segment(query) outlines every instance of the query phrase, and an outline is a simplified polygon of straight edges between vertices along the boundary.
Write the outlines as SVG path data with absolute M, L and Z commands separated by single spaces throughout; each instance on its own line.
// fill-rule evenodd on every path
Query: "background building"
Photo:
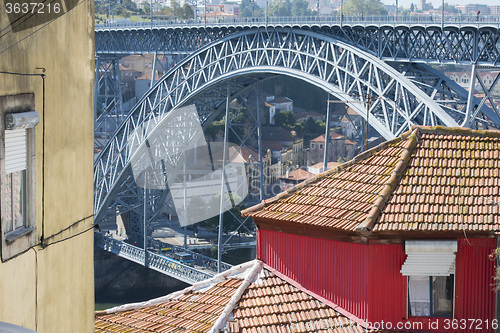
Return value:
M 42 333 L 65 332 L 93 332 L 94 293 L 93 286 L 93 149 L 94 45 L 94 1 L 75 2 L 65 1 L 66 5 L 58 17 L 41 14 L 21 18 L 13 16 L 8 17 L 5 9 L 0 12 L 0 25 L 3 29 L 0 50 L 0 132 L 1 223 L 0 228 L 1 245 L 0 280 L 0 321 L 16 324 Z M 15 141 L 20 146 L 12 146 L 7 138 Z M 44 68 L 46 76 L 43 80 L 40 68 Z M 23 124 L 26 119 L 29 124 L 26 129 Z M 17 117 L 18 123 L 9 120 Z

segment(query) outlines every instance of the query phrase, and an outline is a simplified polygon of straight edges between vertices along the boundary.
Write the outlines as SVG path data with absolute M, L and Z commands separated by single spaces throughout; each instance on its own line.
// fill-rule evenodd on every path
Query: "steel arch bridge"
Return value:
M 196 21 L 176 22 L 170 25 L 160 22 L 152 27 L 139 24 L 131 24 L 116 26 L 96 26 L 96 54 L 139 54 L 156 52 L 188 55 L 211 43 L 216 42 L 222 38 L 248 29 L 298 29 L 314 32 L 346 42 L 371 54 L 379 59 L 389 61 L 404 61 L 463 64 L 472 64 L 494 66 L 500 63 L 500 17 L 492 16 L 478 22 L 470 17 L 451 16 L 441 20 L 426 17 L 410 18 L 400 17 L 401 21 L 390 21 L 386 18 L 369 17 L 362 21 L 357 17 L 345 17 L 342 22 L 337 16 L 315 18 L 253 18 L 249 20 L 238 20 L 228 19 L 210 23 L 206 25 Z
M 410 128 L 412 124 L 458 126 L 470 121 L 466 108 L 467 92 L 443 75 L 424 64 L 389 62 L 378 59 L 368 52 L 328 35 L 310 30 L 290 28 L 248 29 L 224 36 L 194 52 L 158 81 L 131 111 L 95 162 L 95 217 L 97 221 L 124 211 L 137 209 L 141 204 L 136 201 L 140 196 L 134 182 L 130 165 L 131 157 L 130 140 L 144 141 L 147 137 L 137 137 L 136 129 L 146 123 L 159 127 L 164 114 L 187 104 L 196 103 L 202 123 L 208 123 L 217 116 L 226 101 L 227 93 L 232 97 L 249 88 L 257 81 L 276 75 L 286 75 L 298 78 L 320 87 L 351 106 L 388 140 Z M 474 122 L 487 127 L 500 124 L 500 120 L 494 111 L 483 107 L 480 112 L 475 113 Z M 364 104 L 358 102 L 371 100 L 368 114 Z

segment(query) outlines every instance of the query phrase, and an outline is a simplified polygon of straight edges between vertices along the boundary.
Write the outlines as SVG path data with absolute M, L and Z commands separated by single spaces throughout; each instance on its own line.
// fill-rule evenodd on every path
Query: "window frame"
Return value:
M 37 236 L 36 193 L 36 152 L 35 127 L 39 120 L 38 114 L 33 118 L 28 119 L 28 123 L 23 123 L 23 120 L 18 120 L 13 129 L 24 129 L 26 132 L 26 168 L 24 169 L 25 177 L 24 209 L 25 213 L 23 225 L 7 232 L 9 222 L 6 218 L 7 209 L 5 205 L 6 187 L 11 185 L 6 184 L 5 151 L 5 132 L 11 129 L 7 129 L 7 119 L 8 115 L 14 115 L 8 119 L 16 118 L 16 114 L 29 112 L 35 110 L 35 98 L 33 92 L 24 94 L 0 96 L 0 186 L 2 190 L 0 195 L 1 199 L 0 210 L 0 252 L 2 262 L 17 256 L 36 244 Z
M 445 315 L 439 315 L 433 314 L 433 287 L 432 278 L 437 276 L 426 276 L 429 280 L 429 288 L 430 316 L 422 316 L 411 314 L 410 313 L 411 308 L 410 303 L 409 284 L 409 280 L 411 276 L 407 276 L 406 282 L 407 282 L 406 294 L 407 296 L 407 318 L 455 318 L 455 286 L 456 274 L 451 274 L 452 278 L 451 291 L 451 316 Z

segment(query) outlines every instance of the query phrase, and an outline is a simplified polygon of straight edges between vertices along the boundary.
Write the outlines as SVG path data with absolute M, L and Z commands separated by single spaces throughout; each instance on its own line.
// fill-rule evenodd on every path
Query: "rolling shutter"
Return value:
M 26 111 L 28 112 L 10 113 L 5 115 L 5 140 L 4 144 L 5 150 L 5 173 L 7 174 L 28 169 L 27 168 L 27 129 L 32 129 L 39 123 L 40 117 L 36 111 Z
M 26 133 L 26 129 L 19 129 L 17 130 L 5 130 L 5 173 L 7 174 L 27 169 L 27 152 Z
M 457 240 L 447 241 L 405 241 L 405 250 L 407 257 L 401 269 L 402 276 L 448 276 L 455 273 L 455 254 L 457 251 Z

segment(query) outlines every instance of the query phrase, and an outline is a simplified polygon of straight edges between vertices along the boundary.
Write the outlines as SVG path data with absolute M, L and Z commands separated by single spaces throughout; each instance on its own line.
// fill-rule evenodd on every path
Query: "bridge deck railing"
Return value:
M 301 25 L 359 25 L 364 26 L 375 25 L 379 26 L 388 25 L 416 25 L 429 26 L 434 25 L 438 26 L 443 25 L 453 25 L 458 27 L 474 25 L 475 26 L 492 26 L 500 27 L 500 15 L 464 15 L 460 14 L 456 15 L 447 15 L 443 17 L 440 15 L 423 15 L 379 16 L 347 16 L 341 17 L 337 15 L 314 16 L 306 17 L 298 16 L 276 17 L 237 17 L 233 18 L 227 17 L 203 18 L 195 19 L 173 20 L 158 20 L 138 22 L 120 22 L 101 24 L 95 26 L 96 30 L 131 28 L 170 27 L 241 26 L 270 25 L 294 24 Z
M 191 254 L 193 258 L 195 265 L 202 267 L 215 273 L 218 272 L 218 261 L 212 258 L 190 250 L 183 247 L 170 244 L 166 243 L 154 238 L 148 237 L 148 244 L 156 250 L 159 251 L 164 248 L 171 248 L 175 252 L 183 252 Z M 224 271 L 230 269 L 232 265 L 222 262 L 221 263 L 221 271 Z
M 184 282 L 192 284 L 212 277 L 214 275 L 200 271 L 192 267 L 183 264 L 161 255 L 147 251 L 148 258 L 147 262 L 149 268 L 153 269 L 160 272 L 178 279 Z M 103 235 L 102 233 L 96 232 L 95 235 L 95 244 L 99 247 L 105 250 L 142 265 L 145 265 L 145 254 L 144 250 L 132 245 Z

